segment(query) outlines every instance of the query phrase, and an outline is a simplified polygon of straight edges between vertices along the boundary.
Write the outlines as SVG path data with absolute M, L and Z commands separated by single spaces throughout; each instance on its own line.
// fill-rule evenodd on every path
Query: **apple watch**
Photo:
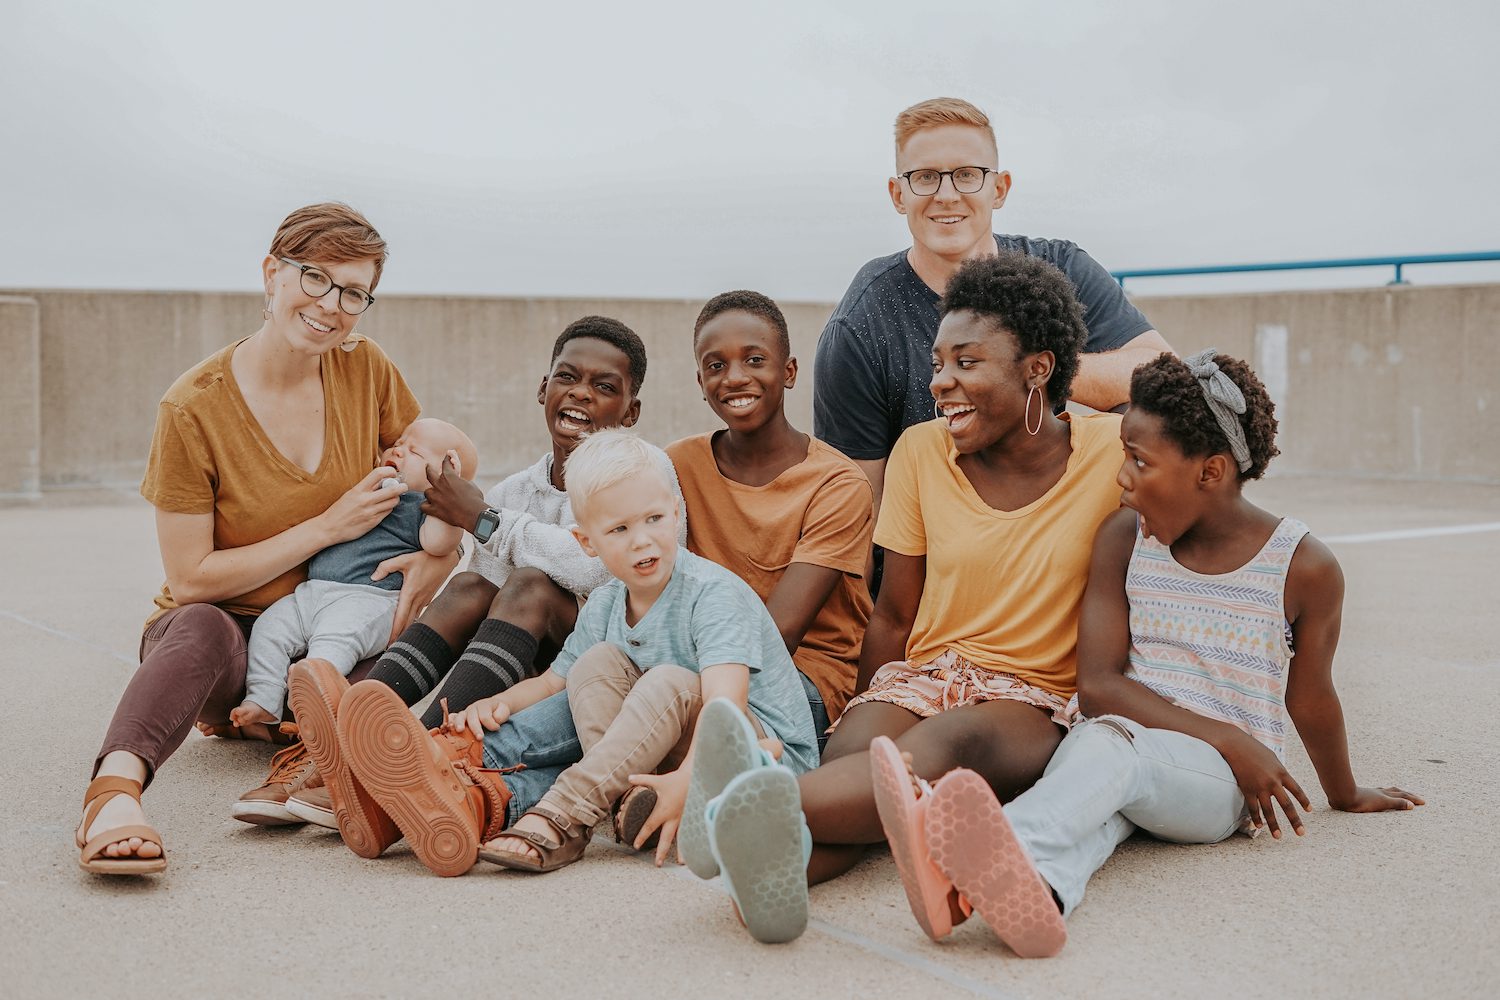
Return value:
M 473 533 L 476 540 L 480 545 L 488 541 L 500 524 L 501 518 L 500 514 L 492 508 L 486 508 L 478 516 Z

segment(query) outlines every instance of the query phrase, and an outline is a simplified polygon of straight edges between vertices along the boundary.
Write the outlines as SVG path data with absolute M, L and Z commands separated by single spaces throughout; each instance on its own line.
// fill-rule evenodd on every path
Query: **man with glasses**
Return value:
M 1008 250 L 1042 258 L 1066 273 L 1082 305 L 1089 336 L 1071 394 L 1076 401 L 1103 411 L 1127 402 L 1130 374 L 1137 365 L 1172 349 L 1102 267 L 1072 242 L 993 234 L 992 214 L 1003 205 L 1011 183 L 1010 174 L 999 167 L 996 140 L 986 114 L 960 99 L 938 98 L 906 108 L 895 119 L 897 174 L 888 184 L 895 211 L 905 216 L 914 241 L 909 250 L 873 260 L 860 270 L 820 336 L 814 371 L 814 434 L 854 459 L 871 479 L 878 513 L 887 456 L 904 429 L 934 418 L 930 357 L 939 321 L 938 302 L 950 278 L 966 260 Z

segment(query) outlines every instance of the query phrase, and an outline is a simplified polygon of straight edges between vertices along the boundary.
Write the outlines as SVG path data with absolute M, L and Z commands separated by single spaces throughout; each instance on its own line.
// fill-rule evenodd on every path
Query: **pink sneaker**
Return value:
M 956 922 L 961 922 L 971 910 L 952 882 L 932 861 L 925 826 L 932 790 L 927 782 L 913 774 L 893 741 L 881 735 L 873 740 L 870 747 L 872 775 L 877 808 L 914 917 L 931 940 L 937 941 L 951 933 Z M 953 911 L 955 901 L 963 916 L 955 922 Z
M 926 833 L 933 860 L 986 921 L 998 937 L 1020 957 L 1051 957 L 1060 952 L 1067 940 L 1066 926 L 1050 889 L 1039 874 L 1025 848 L 1016 837 L 1001 806 L 988 784 L 977 773 L 960 767 L 942 778 L 935 786 L 927 808 Z

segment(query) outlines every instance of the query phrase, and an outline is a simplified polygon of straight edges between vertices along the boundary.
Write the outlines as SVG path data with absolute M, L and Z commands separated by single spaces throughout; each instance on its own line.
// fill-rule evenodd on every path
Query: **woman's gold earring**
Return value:
M 269 320 L 272 316 L 270 307 L 272 303 L 272 297 L 267 295 L 265 305 L 262 310 L 263 319 Z
M 1029 435 L 1034 436 L 1040 431 L 1045 414 L 1045 399 L 1037 385 L 1032 385 L 1028 393 L 1023 417 L 1025 429 Z M 1038 397 L 1038 417 L 1035 429 L 1031 428 L 1029 415 L 1031 400 L 1034 395 Z

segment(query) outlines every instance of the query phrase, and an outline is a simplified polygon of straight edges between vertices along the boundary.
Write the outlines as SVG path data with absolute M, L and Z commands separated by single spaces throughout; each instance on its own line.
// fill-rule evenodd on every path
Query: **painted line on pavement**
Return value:
M 1337 543 L 1348 544 L 1403 540 L 1500 531 L 1500 522 L 1485 522 L 1462 525 L 1385 531 L 1326 536 L 1321 539 L 1326 543 Z
M 104 654 L 111 658 L 132 668 L 139 666 L 137 661 L 97 642 L 76 634 L 61 630 L 10 611 L 0 610 L 0 618 L 9 619 L 56 637 L 74 642 Z
M 858 932 L 815 917 L 809 917 L 809 928 L 836 938 L 872 954 L 941 980 L 978 997 L 994 1000 L 1015 1000 L 1015 995 L 1005 992 L 994 986 L 956 972 L 922 955 L 880 942 Z M 654 865 L 653 855 L 648 852 L 639 852 L 600 833 L 592 839 L 592 844 L 603 847 L 646 864 Z M 674 877 L 684 879 L 694 885 L 709 889 L 729 899 L 728 893 L 720 887 L 717 880 L 701 880 L 684 866 L 669 864 L 659 869 Z
M 859 933 L 827 922 L 818 918 L 811 918 L 808 926 L 879 956 L 884 957 L 920 972 L 924 972 L 975 995 L 993 1000 L 1011 1000 L 1015 995 L 1001 991 L 998 987 L 965 976 L 919 954 L 878 942 Z

